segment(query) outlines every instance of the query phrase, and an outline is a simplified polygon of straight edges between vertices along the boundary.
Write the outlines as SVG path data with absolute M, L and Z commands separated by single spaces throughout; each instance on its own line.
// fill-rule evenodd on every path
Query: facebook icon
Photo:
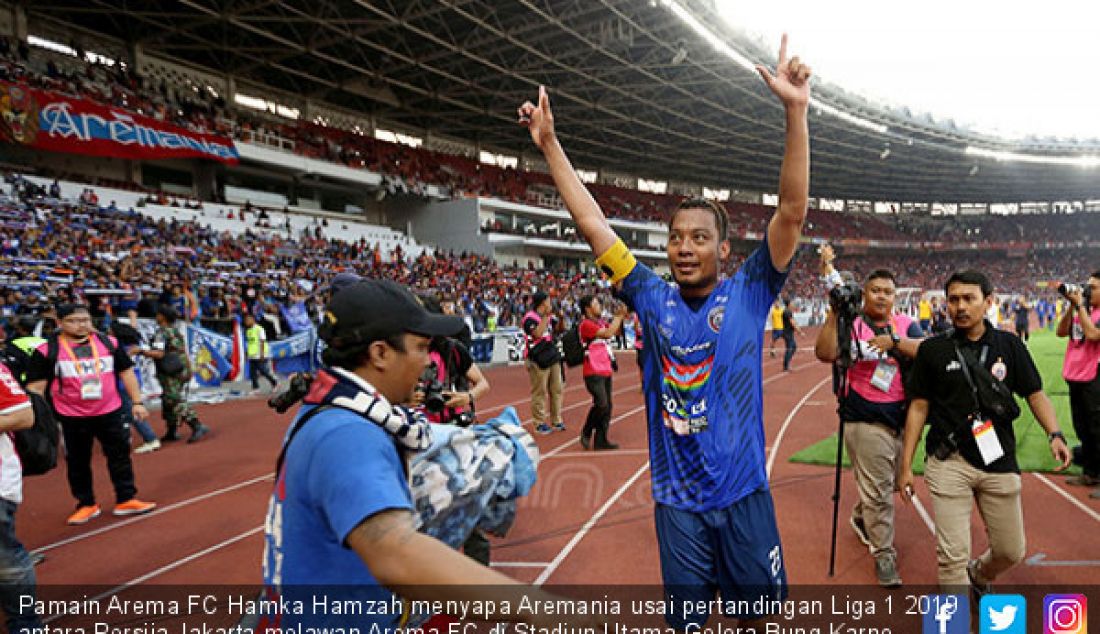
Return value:
M 970 628 L 970 615 L 968 597 L 964 595 L 937 594 L 924 596 L 920 602 L 922 610 L 922 634 L 969 634 Z

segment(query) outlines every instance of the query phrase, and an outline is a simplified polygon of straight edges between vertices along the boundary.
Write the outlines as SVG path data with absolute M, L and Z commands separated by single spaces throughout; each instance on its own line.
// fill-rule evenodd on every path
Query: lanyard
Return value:
M 79 358 L 75 354 L 68 342 L 66 337 L 61 336 L 58 338 L 61 345 L 74 363 L 74 368 L 78 376 L 82 374 L 80 370 Z M 90 335 L 88 342 L 93 354 L 94 364 L 94 373 L 98 379 L 101 375 L 98 350 Z

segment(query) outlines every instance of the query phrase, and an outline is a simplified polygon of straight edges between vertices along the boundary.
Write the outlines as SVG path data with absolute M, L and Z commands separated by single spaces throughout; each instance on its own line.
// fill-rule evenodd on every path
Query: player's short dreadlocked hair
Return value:
M 686 199 L 680 203 L 670 218 L 669 223 L 669 227 L 671 228 L 672 223 L 679 211 L 686 209 L 701 209 L 709 211 L 714 214 L 718 232 L 719 242 L 728 239 L 728 214 L 724 207 L 718 202 L 709 199 L 698 197 Z

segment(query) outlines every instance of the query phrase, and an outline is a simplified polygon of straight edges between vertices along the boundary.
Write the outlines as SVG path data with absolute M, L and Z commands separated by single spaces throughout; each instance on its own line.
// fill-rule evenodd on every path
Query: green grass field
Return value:
M 1056 338 L 1052 332 L 1044 330 L 1032 334 L 1028 346 L 1043 378 L 1044 390 L 1053 402 L 1059 425 L 1064 432 L 1071 447 L 1077 444 L 1070 413 L 1068 388 L 1061 376 L 1066 340 Z M 1050 454 L 1047 437 L 1023 400 L 1018 398 L 1023 413 L 1014 425 L 1017 442 L 1017 457 L 1022 471 L 1053 471 L 1056 464 Z M 798 452 L 791 457 L 791 462 L 822 465 L 831 467 L 835 465 L 837 445 L 836 433 Z M 923 473 L 924 461 L 924 445 L 923 440 L 918 447 L 913 469 L 918 473 Z M 845 453 L 842 464 L 846 467 L 851 466 Z M 1080 469 L 1074 465 L 1067 473 L 1079 473 Z

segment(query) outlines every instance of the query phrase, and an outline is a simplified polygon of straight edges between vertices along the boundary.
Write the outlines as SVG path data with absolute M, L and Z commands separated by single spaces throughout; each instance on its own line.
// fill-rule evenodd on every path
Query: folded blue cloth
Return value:
M 476 528 L 504 537 L 515 520 L 516 499 L 527 494 L 536 483 L 539 452 L 533 438 L 523 427 L 514 408 L 508 407 L 497 417 L 485 423 L 464 428 L 444 424 L 432 425 L 432 443 L 429 448 L 414 455 L 410 467 L 410 480 L 414 503 L 418 514 L 418 530 L 458 549 Z

